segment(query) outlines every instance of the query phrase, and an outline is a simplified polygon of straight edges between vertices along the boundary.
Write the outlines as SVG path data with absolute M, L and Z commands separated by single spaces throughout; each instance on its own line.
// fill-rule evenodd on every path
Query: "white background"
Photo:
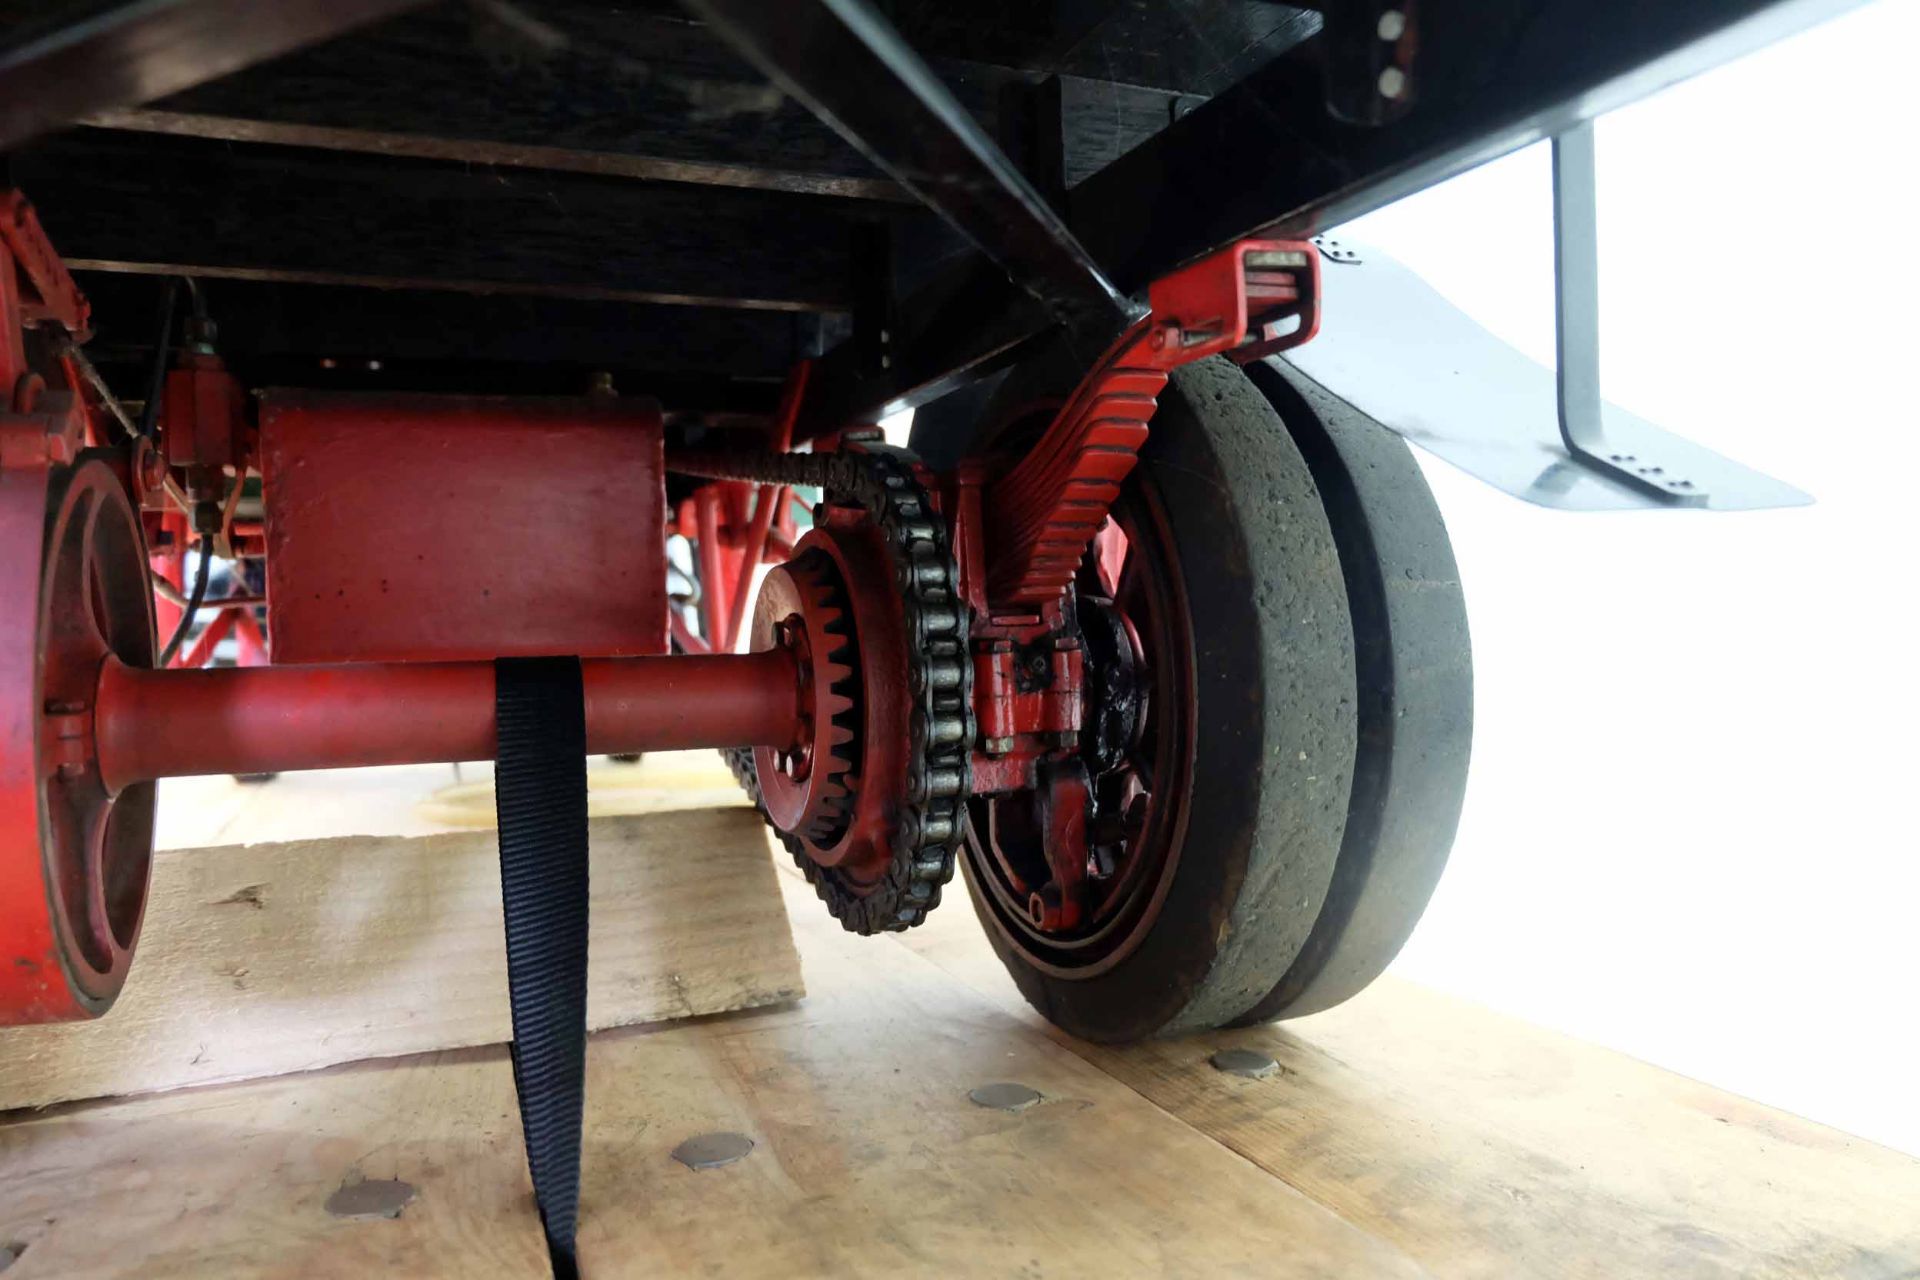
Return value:
M 1479 686 L 1470 796 L 1449 871 L 1397 972 L 1920 1155 L 1920 1044 L 1915 923 L 1920 916 L 1920 679 L 1915 678 L 1920 467 L 1920 274 L 1916 211 L 1920 3 L 1884 0 L 1601 120 L 1598 126 L 1605 394 L 1669 429 L 1811 491 L 1817 506 L 1776 512 L 1567 514 L 1529 507 L 1422 454 L 1454 540 L 1468 595 Z M 1349 225 L 1354 237 L 1388 249 L 1491 329 L 1549 366 L 1553 363 L 1549 156 L 1542 145 Z

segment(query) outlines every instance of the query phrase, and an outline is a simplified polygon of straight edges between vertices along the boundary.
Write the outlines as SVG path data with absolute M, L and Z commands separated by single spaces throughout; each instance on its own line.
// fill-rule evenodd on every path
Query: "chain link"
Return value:
M 847 929 L 862 934 L 901 930 L 920 923 L 939 904 L 942 887 L 951 879 L 965 824 L 965 804 L 971 788 L 970 759 L 974 736 L 967 610 L 961 600 L 947 526 L 916 476 L 910 454 L 875 445 L 861 451 L 824 454 L 674 453 L 668 470 L 707 478 L 822 487 L 831 503 L 851 503 L 866 512 L 882 534 L 891 560 L 905 624 L 909 690 L 913 699 L 906 787 L 893 838 L 890 869 L 884 880 L 864 894 L 855 894 L 834 870 L 816 865 L 796 838 L 775 829 L 818 894 Z M 735 774 L 758 806 L 760 797 L 749 750 L 724 752 Z

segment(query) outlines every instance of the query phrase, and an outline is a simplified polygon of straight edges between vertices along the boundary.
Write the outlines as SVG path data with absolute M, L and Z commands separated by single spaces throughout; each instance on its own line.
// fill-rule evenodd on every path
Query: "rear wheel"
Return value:
M 1464 612 L 1444 528 L 1404 444 L 1375 424 L 1308 403 L 1281 370 L 1206 362 L 1173 375 L 1137 466 L 1077 582 L 1090 660 L 1101 664 L 1101 633 L 1119 636 L 1148 691 L 1126 760 L 1096 768 L 1100 810 L 1126 815 L 1105 855 L 1089 910 L 1068 929 L 1052 927 L 1025 894 L 1033 838 L 1017 797 L 973 801 L 965 874 L 992 943 L 1027 998 L 1058 1026 L 1089 1039 L 1122 1040 L 1304 1013 L 1339 1002 L 1377 975 L 1406 939 L 1445 860 L 1464 784 L 1471 700 Z M 1034 430 L 1069 387 L 1071 371 L 1043 366 L 1014 373 L 983 418 L 988 436 Z

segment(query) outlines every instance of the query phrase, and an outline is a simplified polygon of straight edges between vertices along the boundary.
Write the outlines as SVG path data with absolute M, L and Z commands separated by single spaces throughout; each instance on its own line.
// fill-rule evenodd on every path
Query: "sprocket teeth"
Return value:
M 778 835 L 832 914 L 850 931 L 865 934 L 902 929 L 919 923 L 941 900 L 939 885 L 951 876 L 957 841 L 952 813 L 939 815 L 940 843 L 929 841 L 918 819 L 900 829 L 922 832 L 894 848 L 892 867 L 881 884 L 856 891 L 836 869 L 816 862 L 812 853 L 844 838 L 870 780 L 861 777 L 864 691 L 856 623 L 832 562 L 800 554 L 784 565 L 803 598 L 814 656 L 815 798 L 804 831 Z M 926 646 L 909 656 L 929 669 L 938 664 L 949 678 L 937 684 L 930 677 L 912 681 L 917 705 L 930 715 L 942 710 L 935 690 L 950 690 L 971 730 L 967 614 L 956 589 L 958 574 L 946 528 L 909 457 L 879 449 L 811 455 L 782 454 L 720 464 L 719 475 L 763 483 L 820 484 L 829 502 L 859 507 L 886 543 L 910 636 L 921 635 Z M 931 821 L 935 807 L 962 806 L 970 788 L 969 743 L 963 739 L 927 745 L 927 757 L 916 766 L 958 779 L 958 789 L 909 802 L 911 807 Z M 818 507 L 815 525 L 828 525 Z
M 796 834 L 811 845 L 824 846 L 839 840 L 847 829 L 857 784 L 853 777 L 859 726 L 860 680 L 852 613 L 842 597 L 842 587 L 828 563 L 804 556 L 788 563 L 787 570 L 800 593 L 814 664 L 816 740 L 810 813 Z

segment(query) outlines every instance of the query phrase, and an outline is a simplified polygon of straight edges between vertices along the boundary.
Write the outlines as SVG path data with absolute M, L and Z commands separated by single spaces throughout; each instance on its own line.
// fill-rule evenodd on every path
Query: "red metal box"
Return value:
M 261 404 L 261 449 L 267 510 L 268 604 L 272 660 L 277 663 L 456 660 L 528 655 L 635 656 L 667 652 L 663 431 L 658 405 L 648 400 L 570 400 L 270 391 Z

